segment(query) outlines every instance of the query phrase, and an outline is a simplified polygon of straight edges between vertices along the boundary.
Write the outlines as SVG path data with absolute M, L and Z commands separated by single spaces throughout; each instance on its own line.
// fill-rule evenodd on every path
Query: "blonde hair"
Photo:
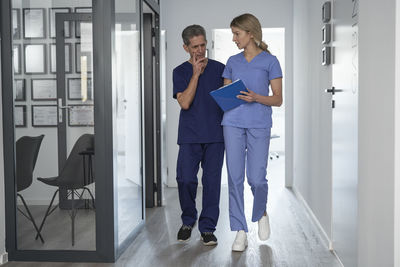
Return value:
M 262 32 L 261 25 L 259 21 L 254 15 L 247 13 L 246 13 L 236 17 L 231 21 L 230 27 L 236 27 L 240 29 L 250 33 L 253 35 L 254 41 L 258 47 L 259 47 L 263 50 L 271 54 L 266 43 L 262 41 Z

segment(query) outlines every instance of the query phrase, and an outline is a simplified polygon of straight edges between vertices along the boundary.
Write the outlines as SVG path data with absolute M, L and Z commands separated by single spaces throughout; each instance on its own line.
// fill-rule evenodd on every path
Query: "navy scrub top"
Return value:
M 213 143 L 224 142 L 223 135 L 223 130 L 221 124 L 223 112 L 213 99 L 209 93 L 210 92 L 224 85 L 222 76 L 225 66 L 221 63 L 212 59 L 208 59 L 207 65 L 203 73 L 200 75 L 196 92 L 193 102 L 188 110 L 181 109 L 179 121 L 178 134 L 178 144 L 189 143 Z M 173 96 L 176 100 L 177 93 L 182 92 L 188 87 L 191 78 L 193 74 L 193 69 L 192 64 L 187 61 L 173 69 Z

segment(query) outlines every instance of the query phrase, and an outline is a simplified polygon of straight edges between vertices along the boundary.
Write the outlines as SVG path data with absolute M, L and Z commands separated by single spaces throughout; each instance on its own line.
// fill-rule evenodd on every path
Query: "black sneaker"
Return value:
M 203 232 L 205 233 L 201 233 L 201 240 L 202 240 L 204 245 L 209 246 L 213 245 L 217 245 L 217 239 L 215 235 L 211 232 Z
M 178 241 L 186 241 L 190 239 L 192 230 L 192 227 L 187 225 L 182 225 L 179 231 L 178 232 L 177 237 Z

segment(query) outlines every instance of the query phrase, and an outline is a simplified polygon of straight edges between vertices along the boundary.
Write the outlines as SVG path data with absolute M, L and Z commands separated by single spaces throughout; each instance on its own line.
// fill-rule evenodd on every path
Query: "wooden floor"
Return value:
M 166 188 L 164 196 L 166 206 L 147 210 L 147 219 L 145 228 L 115 264 L 97 263 L 36 263 L 10 262 L 4 266 L 10 267 L 41 266 L 45 267 L 84 266 L 92 267 L 103 266 L 149 266 L 153 267 L 160 266 L 169 266 L 174 267 L 185 266 L 263 266 L 328 267 L 341 266 L 322 240 L 306 212 L 291 190 L 284 188 L 283 162 L 282 158 L 270 162 L 268 177 L 270 189 L 268 208 L 271 226 L 271 238 L 265 242 L 260 242 L 257 237 L 257 223 L 250 223 L 252 203 L 251 189 L 246 188 L 246 213 L 249 229 L 249 246 L 245 252 L 231 252 L 231 246 L 236 233 L 229 231 L 228 202 L 228 191 L 226 186 L 222 187 L 220 208 L 221 212 L 216 232 L 219 244 L 214 247 L 206 247 L 201 243 L 198 229 L 194 229 L 191 240 L 186 243 L 179 243 L 176 239 L 176 234 L 180 226 L 180 211 L 176 188 Z M 199 188 L 197 204 L 200 209 L 201 202 L 201 191 Z

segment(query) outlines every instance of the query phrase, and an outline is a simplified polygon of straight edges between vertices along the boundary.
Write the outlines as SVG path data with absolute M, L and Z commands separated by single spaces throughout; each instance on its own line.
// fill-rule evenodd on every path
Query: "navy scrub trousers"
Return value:
M 203 187 L 202 208 L 198 226 L 201 233 L 215 231 L 219 215 L 219 206 L 221 182 L 221 175 L 224 156 L 224 143 L 207 143 L 203 144 L 193 143 L 180 144 L 177 165 L 177 179 L 180 203 L 182 211 L 181 219 L 184 225 L 193 226 L 197 220 L 196 197 L 198 182 L 197 175 L 200 163 L 203 170 L 202 183 Z

